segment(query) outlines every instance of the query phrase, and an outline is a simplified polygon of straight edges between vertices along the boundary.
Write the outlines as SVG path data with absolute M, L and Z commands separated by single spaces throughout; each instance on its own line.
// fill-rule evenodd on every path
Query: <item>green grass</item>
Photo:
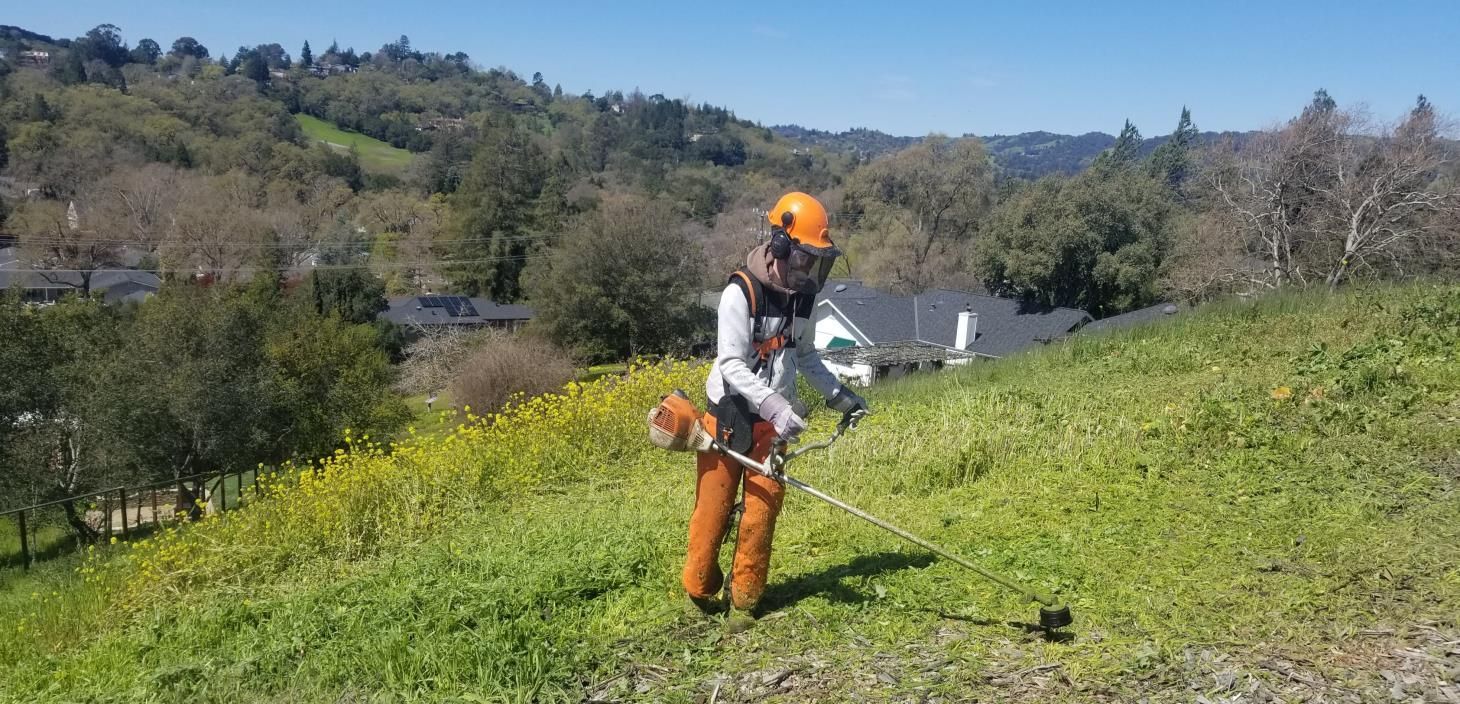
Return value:
M 441 391 L 429 411 L 426 402 L 427 394 L 417 394 L 406 398 L 406 403 L 414 418 L 412 425 L 416 430 L 418 435 L 429 437 L 443 436 L 451 432 L 454 428 L 465 420 L 465 416 L 459 411 L 453 409 L 450 391 Z
M 346 151 L 352 147 L 358 151 L 361 166 L 366 170 L 384 173 L 398 174 L 404 171 L 411 163 L 413 156 L 409 151 L 394 147 L 387 143 L 363 134 L 342 130 L 333 124 L 299 112 L 294 116 L 307 137 L 312 140 L 323 142 L 339 150 Z
M 75 550 L 75 542 L 71 532 L 63 523 L 57 510 L 55 517 L 48 515 L 42 525 L 32 527 L 28 525 L 28 532 L 34 532 L 30 546 L 33 555 L 37 555 L 41 559 L 46 559 Z M 0 566 L 18 566 L 22 564 L 21 542 L 17 523 L 14 516 L 8 516 L 0 520 Z M 35 520 L 30 515 L 27 520 Z
M 1288 297 L 1221 307 L 1144 329 L 1051 346 L 1040 353 L 878 387 L 867 394 L 877 413 L 833 449 L 791 465 L 792 475 L 1068 601 L 1077 619 L 1070 639 L 1046 639 L 1028 629 L 1036 610 L 1019 598 L 804 495 L 790 494 L 779 523 L 766 615 L 747 634 L 725 635 L 715 620 L 687 616 L 677 582 L 694 479 L 692 457 L 610 444 L 579 469 L 588 479 L 547 485 L 507 501 L 484 501 L 433 529 L 353 558 L 300 559 L 266 578 L 208 583 L 180 591 L 167 605 L 113 614 L 101 587 L 52 570 L 0 590 L 0 634 L 14 633 L 18 619 L 38 635 L 0 639 L 0 698 L 31 701 L 709 701 L 848 701 L 967 701 L 1190 701 L 1197 698 L 1389 700 L 1396 654 L 1424 648 L 1443 665 L 1447 646 L 1427 646 L 1427 627 L 1455 636 L 1460 587 L 1460 292 L 1412 286 Z M 829 430 L 825 412 L 813 419 L 813 436 Z

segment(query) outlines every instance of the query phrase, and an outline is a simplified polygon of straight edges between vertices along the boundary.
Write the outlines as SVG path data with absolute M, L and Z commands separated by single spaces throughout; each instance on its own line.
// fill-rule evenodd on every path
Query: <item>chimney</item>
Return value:
M 967 350 L 970 344 L 976 339 L 977 333 L 978 314 L 973 312 L 966 307 L 964 311 L 959 313 L 956 333 L 955 348 L 962 350 Z

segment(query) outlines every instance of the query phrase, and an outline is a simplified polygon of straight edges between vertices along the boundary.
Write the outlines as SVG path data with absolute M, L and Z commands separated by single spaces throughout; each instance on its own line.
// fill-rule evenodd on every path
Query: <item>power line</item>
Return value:
M 33 246 L 63 246 L 82 245 L 109 246 L 132 246 L 158 248 L 172 247 L 262 249 L 323 248 L 346 248 L 358 243 L 343 241 L 333 241 L 312 243 L 256 242 L 233 242 L 203 243 L 169 240 L 154 242 L 135 240 L 71 240 L 58 238 L 32 239 L 21 238 L 18 243 L 18 247 Z M 489 237 L 433 240 L 431 244 L 435 246 L 453 246 L 467 244 L 478 244 L 532 242 L 536 241 L 545 242 L 566 237 L 567 233 L 546 233 L 505 237 Z
M 340 264 L 326 264 L 277 267 L 244 266 L 238 267 L 212 267 L 200 266 L 189 268 L 124 269 L 112 268 L 80 269 L 14 269 L 5 271 L 34 274 L 120 272 L 144 274 L 204 274 L 216 271 L 231 273 L 286 273 L 299 271 L 369 269 L 399 269 L 449 267 L 462 265 L 528 261 L 549 257 L 552 253 L 525 254 L 463 260 L 435 260 L 416 262 L 391 262 Z

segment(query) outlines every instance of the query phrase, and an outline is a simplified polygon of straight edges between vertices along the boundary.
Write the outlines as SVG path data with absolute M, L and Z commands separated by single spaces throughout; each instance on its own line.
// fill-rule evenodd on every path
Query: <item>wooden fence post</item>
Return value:
M 119 488 L 120 509 L 122 524 L 122 533 L 124 541 L 129 539 L 129 534 L 126 497 L 126 487 Z
M 21 545 L 22 559 L 24 569 L 30 569 L 32 560 L 30 550 L 28 532 L 26 518 L 26 512 L 23 510 L 17 513 Z

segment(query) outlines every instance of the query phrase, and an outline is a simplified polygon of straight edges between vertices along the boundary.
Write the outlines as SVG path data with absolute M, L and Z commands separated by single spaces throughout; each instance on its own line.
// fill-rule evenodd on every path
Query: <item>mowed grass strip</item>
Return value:
M 718 686 L 720 701 L 914 700 L 1181 701 L 1253 691 L 1280 700 L 1390 698 L 1395 653 L 1416 651 L 1419 628 L 1455 632 L 1460 580 L 1460 298 L 1454 289 L 1417 286 L 1286 297 L 1221 307 L 1132 332 L 1076 339 L 1027 356 L 875 387 L 868 395 L 877 413 L 833 449 L 791 465 L 790 474 L 1070 602 L 1076 619 L 1069 639 L 1046 639 L 1026 627 L 1037 615 L 1032 604 L 807 496 L 790 493 L 779 524 L 765 619 L 749 633 L 725 636 L 716 620 L 688 616 L 677 584 L 693 490 L 693 458 L 645 448 L 641 419 L 572 436 L 541 435 L 541 453 L 573 453 L 572 479 L 523 484 L 515 497 L 466 505 L 431 529 L 392 540 L 385 525 L 377 549 L 352 558 L 324 548 L 253 580 L 212 580 L 177 592 L 167 604 L 115 614 L 104 590 L 51 571 L 37 578 L 33 601 L 16 588 L 0 595 L 0 630 L 45 629 L 0 642 L 0 655 L 15 663 L 0 676 L 0 697 L 31 701 L 707 701 Z M 828 432 L 833 418 L 821 410 L 809 438 Z
M 341 129 L 332 123 L 299 112 L 293 116 L 309 139 L 322 142 L 338 150 L 347 151 L 352 147 L 357 150 L 362 167 L 368 170 L 386 173 L 400 173 L 409 166 L 413 157 L 412 153 L 407 150 L 394 147 L 387 143 L 366 135 Z

